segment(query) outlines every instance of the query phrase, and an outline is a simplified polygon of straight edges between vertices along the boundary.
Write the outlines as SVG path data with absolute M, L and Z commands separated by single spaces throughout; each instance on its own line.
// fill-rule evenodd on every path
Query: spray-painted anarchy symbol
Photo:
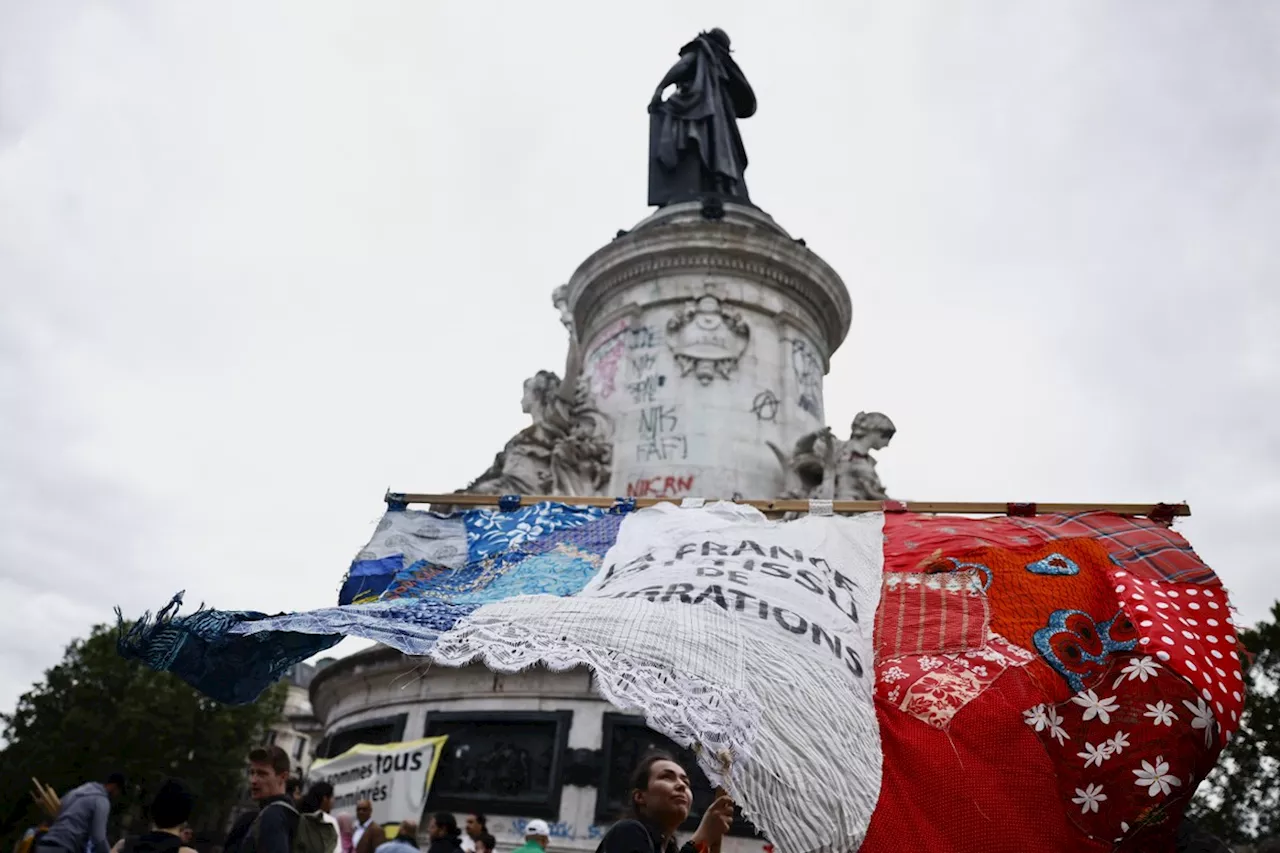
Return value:
M 751 410 L 760 421 L 775 421 L 779 407 L 779 400 L 772 390 L 765 389 L 754 397 Z

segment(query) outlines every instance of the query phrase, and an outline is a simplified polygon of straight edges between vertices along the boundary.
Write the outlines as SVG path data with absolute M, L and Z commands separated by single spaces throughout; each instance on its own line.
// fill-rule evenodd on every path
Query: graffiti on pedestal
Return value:
M 687 475 L 658 475 L 647 478 L 639 478 L 627 484 L 627 497 L 673 497 L 689 495 L 692 491 L 696 477 L 692 474 Z
M 760 392 L 753 398 L 751 410 L 759 421 L 772 422 L 776 420 L 780 405 L 779 397 L 771 390 L 767 389 Z
M 680 430 L 680 419 L 675 405 L 653 405 L 639 412 L 638 427 L 639 440 L 636 446 L 636 461 L 640 462 L 682 460 L 687 458 L 688 452 L 687 436 Z
M 635 404 L 654 403 L 660 389 L 665 385 L 666 377 L 657 372 L 658 359 L 657 348 L 661 339 L 660 333 L 651 326 L 640 325 L 631 327 L 627 334 L 627 390 Z
M 584 368 L 594 394 L 601 400 L 607 400 L 621 389 L 627 392 L 636 404 L 653 403 L 666 382 L 666 376 L 659 372 L 658 348 L 663 340 L 661 331 L 652 326 L 637 324 L 631 319 L 621 319 L 607 327 L 595 338 L 584 359 Z
M 791 362 L 798 389 L 798 406 L 820 420 L 824 419 L 821 402 L 821 389 L 823 374 L 822 360 L 816 349 L 803 338 L 794 338 L 789 340 L 791 348 Z
M 623 318 L 611 324 L 598 334 L 588 349 L 583 361 L 584 371 L 593 394 L 600 400 L 608 400 L 617 389 L 619 367 L 622 365 L 626 350 L 626 341 L 625 333 L 630 327 L 630 320 Z

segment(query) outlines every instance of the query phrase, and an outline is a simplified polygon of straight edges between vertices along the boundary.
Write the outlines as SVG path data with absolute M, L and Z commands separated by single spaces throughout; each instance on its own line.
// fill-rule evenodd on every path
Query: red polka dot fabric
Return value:
M 1244 687 L 1238 643 L 1225 590 L 1219 585 L 1162 582 L 1143 578 L 1122 570 L 1111 572 L 1115 587 L 1138 630 L 1141 649 L 1167 665 L 1192 683 L 1203 700 L 1213 709 L 1218 725 L 1218 736 L 1223 743 L 1238 727 L 1244 701 Z

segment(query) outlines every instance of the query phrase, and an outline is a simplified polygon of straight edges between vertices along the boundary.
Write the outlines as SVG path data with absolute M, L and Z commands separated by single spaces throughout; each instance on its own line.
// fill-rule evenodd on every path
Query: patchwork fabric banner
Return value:
M 727 787 L 752 823 L 787 853 L 846 850 L 1081 851 L 1170 849 L 1185 805 L 1238 722 L 1243 705 L 1242 663 L 1226 592 L 1179 534 L 1156 522 L 1102 513 L 974 520 L 894 513 L 770 522 L 754 509 L 723 503 L 697 509 L 665 504 L 634 512 L 546 505 L 445 515 L 390 511 L 350 569 L 338 608 L 279 615 L 214 610 L 176 616 L 179 599 L 121 639 L 121 653 L 174 673 L 220 701 L 248 702 L 292 665 L 353 634 L 450 666 L 480 660 L 493 669 L 591 667 L 604 698 L 697 752 L 708 778 Z
M 462 566 L 442 565 L 422 556 L 425 550 L 457 538 L 448 518 L 404 511 L 389 513 L 344 585 L 344 597 L 378 600 L 303 613 L 274 616 L 212 611 L 142 623 L 122 642 L 122 652 L 178 674 L 203 691 L 225 701 L 248 702 L 291 664 L 344 635 L 362 636 L 455 667 L 478 659 L 497 671 L 516 671 L 539 663 L 558 670 L 588 665 L 601 695 L 622 710 L 642 713 L 653 728 L 685 746 L 696 746 L 705 775 L 732 791 L 745 815 L 784 850 L 832 851 L 858 848 L 879 797 L 882 752 L 875 715 L 872 628 L 881 588 L 883 516 L 811 517 L 788 523 L 771 522 L 753 508 L 722 502 L 697 509 L 666 504 L 625 514 L 544 504 L 508 512 L 481 510 L 460 516 L 469 558 Z

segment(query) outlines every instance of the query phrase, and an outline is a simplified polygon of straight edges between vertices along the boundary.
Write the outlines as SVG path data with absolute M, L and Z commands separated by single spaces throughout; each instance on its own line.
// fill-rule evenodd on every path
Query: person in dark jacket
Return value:
M 290 757 L 278 746 L 272 745 L 253 749 L 248 756 L 251 797 L 258 803 L 259 811 L 251 820 L 238 822 L 226 839 L 225 847 L 226 853 L 290 853 L 299 818 L 293 799 L 286 791 L 290 770 Z
M 597 853 L 678 853 L 708 853 L 717 846 L 729 829 L 733 815 L 733 804 L 729 797 L 721 796 L 708 808 L 691 840 L 678 847 L 675 838 L 676 830 L 688 818 L 692 802 L 692 794 L 687 773 L 670 754 L 654 751 L 643 758 L 632 774 L 630 811 L 631 817 L 618 822 L 606 833 L 597 848 Z
M 150 832 L 123 840 L 114 848 L 113 853 L 197 853 L 184 841 L 184 829 L 194 806 L 194 797 L 181 781 L 172 779 L 165 782 L 158 791 L 149 808 L 153 828 Z
M 104 783 L 91 782 L 73 789 L 62 796 L 57 816 L 46 833 L 40 837 L 36 845 L 37 853 L 109 853 L 111 846 L 106 838 L 107 824 L 112 802 L 122 794 L 126 786 L 125 777 L 119 773 L 112 773 Z
M 448 812 L 435 812 L 428 822 L 427 833 L 430 840 L 427 853 L 461 853 L 460 831 L 454 815 Z

